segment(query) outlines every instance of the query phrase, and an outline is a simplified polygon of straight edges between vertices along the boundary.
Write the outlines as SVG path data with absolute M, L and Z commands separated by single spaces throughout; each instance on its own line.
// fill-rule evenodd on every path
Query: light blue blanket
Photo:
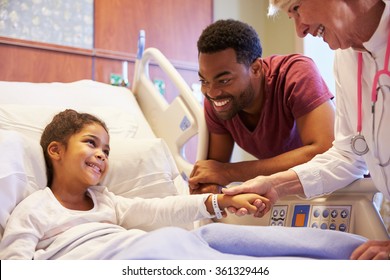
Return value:
M 348 259 L 355 248 L 365 242 L 365 238 L 352 234 L 335 231 L 307 228 L 270 227 L 250 226 L 242 226 L 216 223 L 207 225 L 192 231 L 188 231 L 174 227 L 163 228 L 143 235 L 132 242 L 131 246 L 115 254 L 112 258 L 121 259 L 234 259 L 281 258 L 341 259 Z

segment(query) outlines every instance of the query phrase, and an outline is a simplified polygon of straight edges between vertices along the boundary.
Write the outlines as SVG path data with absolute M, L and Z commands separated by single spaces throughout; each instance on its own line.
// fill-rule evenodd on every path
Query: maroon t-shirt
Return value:
M 265 76 L 265 100 L 259 121 L 254 131 L 249 131 L 242 122 L 238 114 L 230 120 L 223 121 L 216 116 L 209 101 L 205 98 L 204 105 L 206 122 L 210 132 L 217 134 L 231 134 L 237 144 L 246 151 L 259 159 L 270 158 L 302 146 L 302 144 L 296 124 L 296 119 L 308 113 L 333 97 L 326 84 L 313 61 L 309 58 L 298 54 L 284 56 L 280 55 L 271 56 L 262 59 Z

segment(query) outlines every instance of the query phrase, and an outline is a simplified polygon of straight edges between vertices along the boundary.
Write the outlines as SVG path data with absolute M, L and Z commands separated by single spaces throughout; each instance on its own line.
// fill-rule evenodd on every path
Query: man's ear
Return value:
M 261 58 L 257 58 L 251 65 L 250 68 L 251 74 L 256 75 L 254 76 L 258 76 L 261 75 L 262 71 L 262 67 Z
M 63 145 L 55 140 L 48 145 L 47 150 L 48 154 L 52 160 L 57 160 L 61 159 L 61 152 L 63 148 Z

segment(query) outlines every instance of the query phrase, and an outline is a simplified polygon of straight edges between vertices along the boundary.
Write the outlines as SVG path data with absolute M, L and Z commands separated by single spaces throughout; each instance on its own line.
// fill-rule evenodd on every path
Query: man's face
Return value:
M 201 90 L 204 95 L 211 103 L 216 114 L 220 119 L 225 120 L 233 118 L 237 113 L 253 104 L 255 93 L 251 83 L 250 68 L 243 64 L 238 63 L 236 57 L 236 52 L 231 48 L 211 54 L 199 53 L 199 76 L 201 84 Z

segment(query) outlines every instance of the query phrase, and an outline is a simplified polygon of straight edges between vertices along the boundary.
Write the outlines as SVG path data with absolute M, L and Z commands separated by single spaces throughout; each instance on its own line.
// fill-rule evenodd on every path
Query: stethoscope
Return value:
M 361 134 L 362 130 L 362 76 L 363 60 L 363 56 L 360 51 L 358 54 L 357 89 L 357 101 L 358 105 L 357 128 L 357 134 L 353 137 L 351 141 L 351 145 L 352 151 L 356 154 L 360 156 L 366 154 L 369 150 L 367 143 L 363 135 Z M 375 114 L 375 105 L 377 101 L 378 91 L 383 87 L 390 87 L 385 85 L 378 85 L 380 76 L 382 75 L 386 75 L 390 76 L 389 66 L 390 46 L 390 33 L 389 31 L 385 57 L 384 66 L 382 70 L 377 71 L 374 77 L 372 88 L 371 96 L 372 108 L 371 112 L 373 116 L 373 134 L 374 136 Z M 380 165 L 385 166 L 390 164 L 390 160 L 386 163 Z

